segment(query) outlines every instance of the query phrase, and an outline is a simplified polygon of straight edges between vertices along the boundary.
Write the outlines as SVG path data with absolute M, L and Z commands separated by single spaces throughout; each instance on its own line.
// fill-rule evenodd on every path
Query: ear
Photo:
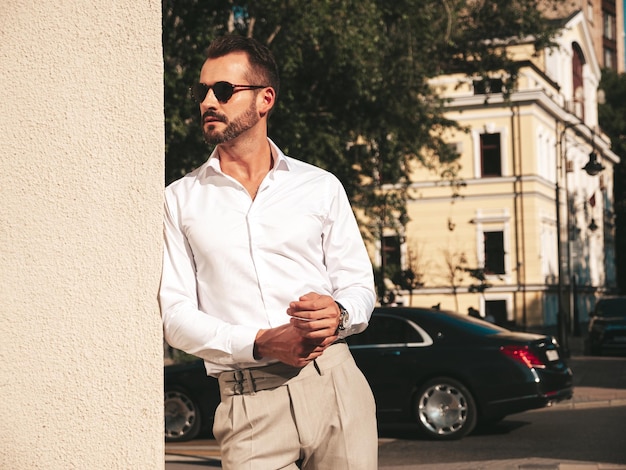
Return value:
M 259 113 L 263 116 L 267 115 L 273 107 L 275 103 L 276 97 L 275 90 L 271 87 L 267 87 L 262 90 L 257 96 L 257 109 Z

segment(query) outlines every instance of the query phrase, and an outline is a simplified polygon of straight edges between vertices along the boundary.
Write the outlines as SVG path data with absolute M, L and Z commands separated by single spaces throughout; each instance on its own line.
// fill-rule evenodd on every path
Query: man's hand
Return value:
M 303 367 L 321 355 L 327 346 L 324 342 L 314 342 L 304 337 L 292 324 L 289 323 L 278 327 L 269 329 L 259 330 L 256 337 L 254 347 L 254 357 L 257 359 L 269 357 L 289 365 L 297 367 Z
M 286 364 L 298 367 L 302 367 L 322 355 L 325 349 L 337 339 L 336 333 L 339 322 L 339 309 L 332 297 L 315 293 L 309 293 L 302 296 L 296 301 L 291 302 L 287 311 L 292 318 L 289 324 L 274 328 L 259 331 L 255 339 L 254 352 L 255 358 L 270 357 Z
M 336 334 L 339 323 L 339 317 L 340 313 L 339 308 L 333 298 L 327 295 L 322 295 L 311 292 L 300 297 L 298 301 L 294 301 L 290 303 L 287 313 L 292 316 L 291 324 L 299 330 L 304 337 L 316 342 L 320 341 L 328 346 L 338 338 Z

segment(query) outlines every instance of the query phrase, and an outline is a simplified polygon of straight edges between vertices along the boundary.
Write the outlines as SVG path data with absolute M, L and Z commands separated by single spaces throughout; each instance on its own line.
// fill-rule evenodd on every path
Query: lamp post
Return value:
M 564 138 L 568 130 L 577 126 L 584 126 L 591 134 L 592 151 L 589 155 L 589 160 L 582 169 L 590 176 L 596 176 L 605 168 L 598 160 L 595 150 L 595 132 L 581 121 L 566 123 L 559 135 L 559 153 L 557 157 L 556 168 L 555 198 L 556 208 L 557 242 L 557 253 L 558 293 L 557 330 L 559 343 L 565 356 L 569 358 L 568 327 L 568 318 L 567 313 L 564 308 L 564 296 L 565 290 L 563 262 L 563 238 L 561 218 L 561 190 L 560 183 L 563 172 L 563 162 L 566 156 L 566 150 L 564 144 Z M 569 251 L 569 206 L 566 198 L 568 239 L 567 268 L 567 277 L 571 280 L 571 255 Z M 570 280 L 569 285 L 570 292 L 572 288 L 572 283 Z M 568 310 L 572 311 L 572 305 L 570 305 Z M 566 187 L 566 197 L 567 199 L 567 185 Z
M 569 346 L 567 342 L 567 328 L 565 312 L 563 308 L 564 283 L 563 274 L 563 258 L 561 224 L 561 192 L 560 183 L 562 168 L 562 160 L 563 156 L 562 145 L 562 137 L 565 132 L 565 128 L 559 140 L 559 155 L 557 159 L 557 165 L 555 189 L 556 219 L 557 245 L 557 267 L 558 283 L 557 306 L 557 331 L 558 341 L 564 355 L 569 358 Z

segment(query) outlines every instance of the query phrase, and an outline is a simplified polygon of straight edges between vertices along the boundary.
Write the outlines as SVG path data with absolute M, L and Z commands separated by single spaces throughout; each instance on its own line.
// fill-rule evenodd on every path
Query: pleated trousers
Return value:
M 281 469 L 326 470 L 376 470 L 378 465 L 378 441 L 374 399 L 369 384 L 357 366 L 346 344 L 341 342 L 331 346 L 317 359 L 300 370 L 280 363 L 261 368 L 225 373 L 219 377 L 222 400 L 216 411 L 213 432 L 221 447 L 222 468 L 226 470 L 277 470 Z M 272 388 L 259 390 L 254 386 L 256 382 L 272 386 Z

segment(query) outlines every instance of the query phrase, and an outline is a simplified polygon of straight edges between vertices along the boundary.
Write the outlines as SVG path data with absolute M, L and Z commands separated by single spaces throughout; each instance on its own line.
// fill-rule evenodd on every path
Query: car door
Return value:
M 368 327 L 363 333 L 349 337 L 348 342 L 356 362 L 369 382 L 375 397 L 379 414 L 394 413 L 406 409 L 409 394 L 415 383 L 416 378 L 419 372 L 417 367 L 424 348 L 430 345 L 432 341 L 426 332 L 417 325 L 409 320 L 398 316 L 378 314 L 373 316 Z

